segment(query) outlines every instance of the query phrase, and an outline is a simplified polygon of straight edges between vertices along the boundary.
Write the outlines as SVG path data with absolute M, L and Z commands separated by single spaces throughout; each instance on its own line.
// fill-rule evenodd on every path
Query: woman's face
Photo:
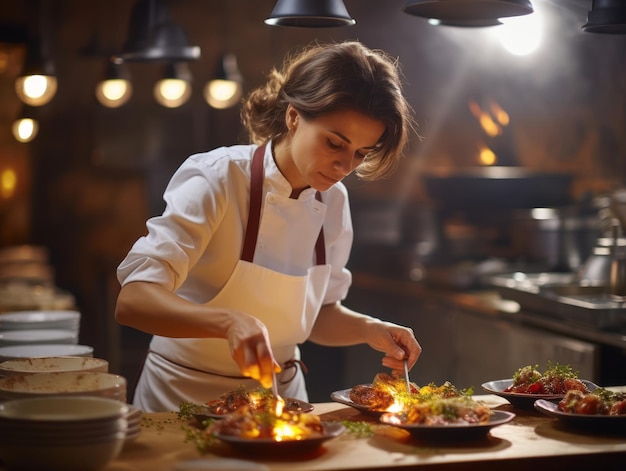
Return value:
M 376 147 L 386 129 L 383 122 L 362 113 L 347 109 L 326 114 L 316 118 L 307 120 L 290 105 L 286 114 L 287 126 L 291 132 L 279 148 L 280 152 L 276 153 L 277 164 L 287 179 L 295 190 L 311 187 L 319 191 L 325 191 L 348 175 L 361 164 L 366 154 Z

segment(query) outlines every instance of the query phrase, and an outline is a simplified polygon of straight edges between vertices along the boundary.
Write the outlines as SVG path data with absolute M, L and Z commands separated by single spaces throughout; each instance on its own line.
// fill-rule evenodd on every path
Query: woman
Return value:
M 304 379 L 300 369 L 298 344 L 308 340 L 326 346 L 344 346 L 365 343 L 385 354 L 381 364 L 400 374 L 405 357 L 412 368 L 422 351 L 411 330 L 351 310 L 342 305 L 352 279 L 346 267 L 353 237 L 347 193 L 341 180 L 354 171 L 365 180 L 383 177 L 392 171 L 407 141 L 412 126 L 410 108 L 403 97 L 396 63 L 383 53 L 371 50 L 356 41 L 337 44 L 311 46 L 287 60 L 280 71 L 273 70 L 266 84 L 251 92 L 242 106 L 242 120 L 255 144 L 224 147 L 189 157 L 174 174 L 164 194 L 166 208 L 163 214 L 147 221 L 148 234 L 138 240 L 117 269 L 121 288 L 115 312 L 117 322 L 154 335 L 135 391 L 134 404 L 146 411 L 178 410 L 181 400 L 200 403 L 240 387 L 270 387 L 276 379 L 281 396 L 308 400 Z

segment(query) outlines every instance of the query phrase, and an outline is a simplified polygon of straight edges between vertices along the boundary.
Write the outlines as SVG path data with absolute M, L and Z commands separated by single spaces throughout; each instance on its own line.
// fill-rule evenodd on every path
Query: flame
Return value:
M 284 411 L 285 403 L 284 399 L 281 398 L 283 397 L 278 396 L 276 400 L 275 407 L 275 416 L 280 417 Z
M 484 110 L 476 101 L 470 100 L 468 106 L 473 115 L 478 119 L 479 123 L 486 134 L 490 137 L 494 137 L 502 134 L 504 128 L 510 124 L 510 118 L 507 112 L 499 105 L 494 100 L 489 100 L 488 109 Z
M 307 431 L 300 427 L 296 425 L 290 424 L 284 421 L 280 420 L 275 424 L 272 432 L 274 440 L 278 442 L 289 440 L 301 440 L 308 435 Z

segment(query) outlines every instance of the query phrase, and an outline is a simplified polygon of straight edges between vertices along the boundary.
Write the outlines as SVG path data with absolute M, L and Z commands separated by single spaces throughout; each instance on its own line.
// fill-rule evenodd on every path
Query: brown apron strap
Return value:
M 248 219 L 242 252 L 241 260 L 252 263 L 258 236 L 262 203 L 262 196 L 264 173 L 264 157 L 266 145 L 262 145 L 257 148 L 253 155 L 251 174 L 250 203 Z M 317 239 L 315 249 L 317 266 L 326 264 L 325 241 L 322 227 Z M 322 203 L 321 192 L 316 192 L 316 199 Z

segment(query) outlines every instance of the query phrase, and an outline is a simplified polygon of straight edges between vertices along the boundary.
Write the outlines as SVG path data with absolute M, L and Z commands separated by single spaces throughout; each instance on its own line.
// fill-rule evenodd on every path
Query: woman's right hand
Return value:
M 258 319 L 243 313 L 233 313 L 233 321 L 226 333 L 232 356 L 243 375 L 258 380 L 264 388 L 272 388 L 274 373 L 281 372 L 281 367 L 274 359 L 266 326 Z

